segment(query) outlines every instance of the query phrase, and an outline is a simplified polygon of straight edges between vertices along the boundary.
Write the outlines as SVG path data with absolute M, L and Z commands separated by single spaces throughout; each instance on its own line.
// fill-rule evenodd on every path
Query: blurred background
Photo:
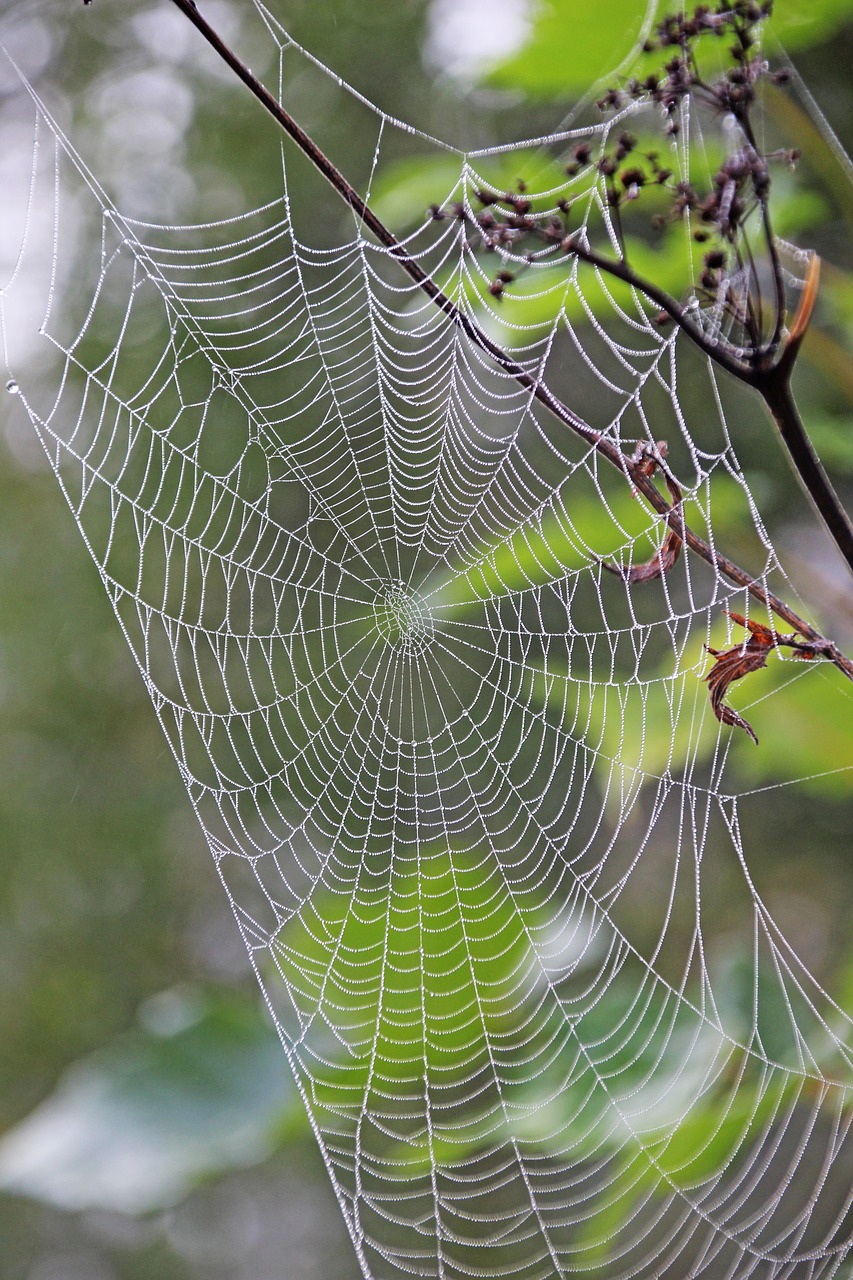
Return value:
M 359 1273 L 332 1190 L 179 776 L 95 571 L 24 414 L 8 396 L 0 407 L 0 1131 L 25 1149 L 56 1150 L 53 1171 L 23 1194 L 0 1193 L 1 1280 L 347 1280 Z M 275 129 L 167 0 L 32 0 L 25 6 L 6 0 L 0 11 L 0 38 L 121 209 L 178 223 L 228 217 L 280 194 Z M 388 112 L 463 147 L 534 135 L 555 128 L 592 85 L 631 51 L 646 8 L 636 0 L 371 0 L 274 0 L 273 10 L 295 39 Z M 853 283 L 851 170 L 840 148 L 853 146 L 853 14 L 849 0 L 782 0 L 776 28 L 809 92 L 774 93 L 767 105 L 769 131 L 804 154 L 798 177 L 802 199 L 785 231 L 824 257 L 823 288 L 797 381 L 805 419 L 839 490 L 853 506 Z M 841 1004 L 853 997 L 853 948 L 847 931 L 853 897 L 850 790 L 843 780 L 773 792 L 751 847 L 751 867 L 799 953 Z M 839 642 L 853 645 L 853 594 L 839 561 L 805 504 L 767 428 L 737 443 L 765 518 L 808 608 Z M 305 92 L 302 121 L 363 187 L 372 149 L 358 112 L 340 112 L 337 98 Z M 10 65 L 0 63 L 0 189 L 18 191 L 29 175 L 33 145 L 31 108 Z M 851 750 L 828 704 L 788 709 L 790 730 L 808 743 L 797 772 L 821 774 Z M 237 1 L 210 0 L 204 11 L 258 74 L 277 80 L 277 49 Z M 14 264 L 19 226 L 0 209 L 4 280 Z M 292 174 L 293 202 L 316 181 L 299 167 Z M 324 234 L 330 243 L 347 230 L 344 213 Z

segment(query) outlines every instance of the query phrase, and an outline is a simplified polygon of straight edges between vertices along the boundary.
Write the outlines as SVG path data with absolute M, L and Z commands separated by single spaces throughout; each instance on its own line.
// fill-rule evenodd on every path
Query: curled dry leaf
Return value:
M 711 703 L 715 715 L 722 723 L 741 728 L 758 744 L 758 739 L 751 725 L 731 707 L 724 702 L 729 686 L 735 681 L 765 666 L 770 652 L 783 646 L 793 649 L 795 657 L 807 660 L 817 656 L 817 650 L 792 635 L 781 635 L 772 629 L 727 609 L 728 616 L 749 632 L 740 644 L 721 651 L 706 645 L 707 650 L 716 660 L 704 679 L 708 683 Z
M 817 253 L 812 253 L 805 275 L 802 295 L 797 311 L 791 324 L 786 345 L 786 361 L 790 364 L 799 349 L 808 327 L 813 311 L 818 291 L 821 261 Z
M 680 554 L 682 539 L 674 529 L 668 527 L 661 548 L 649 561 L 628 567 L 602 560 L 601 566 L 629 583 L 652 581 L 664 576 L 675 564 Z M 654 452 L 646 442 L 639 442 L 632 461 L 633 469 L 647 476 L 652 476 L 667 453 L 666 441 L 659 441 Z M 682 502 L 682 491 L 673 477 L 667 472 L 664 477 L 674 507 Z

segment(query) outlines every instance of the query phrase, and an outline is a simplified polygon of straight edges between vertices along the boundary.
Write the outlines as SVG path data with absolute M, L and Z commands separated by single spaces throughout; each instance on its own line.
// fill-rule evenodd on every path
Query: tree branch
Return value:
M 687 526 L 680 509 L 671 506 L 633 459 L 568 408 L 545 384 L 517 362 L 487 336 L 474 320 L 464 314 L 409 254 L 405 248 L 307 134 L 220 37 L 198 10 L 195 0 L 172 0 L 325 178 L 381 244 L 385 245 L 409 277 L 465 335 L 557 418 L 628 479 L 692 550 L 722 575 L 745 590 L 768 609 L 772 610 L 853 682 L 853 662 L 774 593 L 760 585 L 751 575 L 721 554 Z M 621 279 L 634 284 L 670 313 L 663 299 L 666 295 L 653 296 L 644 282 L 640 284 L 627 264 L 614 264 Z

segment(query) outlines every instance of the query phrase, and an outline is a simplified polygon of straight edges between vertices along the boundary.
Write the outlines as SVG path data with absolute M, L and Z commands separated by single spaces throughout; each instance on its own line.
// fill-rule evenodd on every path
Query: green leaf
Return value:
M 656 1158 L 656 1163 L 669 1180 L 682 1184 L 694 1185 L 713 1176 L 723 1167 L 737 1169 L 738 1163 L 748 1160 L 751 1147 L 765 1122 L 772 1119 L 784 1105 L 795 1099 L 802 1082 L 792 1073 L 779 1072 L 774 1087 L 767 1088 L 766 1082 L 756 1078 L 760 1073 L 760 1065 L 751 1062 L 745 1074 L 740 1077 L 736 1087 L 728 1091 L 723 1087 L 702 1096 L 678 1125 Z
M 808 0 L 808 4 L 800 0 L 775 0 L 773 15 L 766 28 L 768 35 L 777 39 L 789 50 L 806 48 L 826 40 L 842 27 L 850 22 L 852 17 L 850 0 Z
M 836 670 L 826 664 L 777 659 L 774 654 L 765 670 L 751 674 L 732 695 L 760 738 L 758 749 L 740 733 L 736 734 L 734 766 L 743 785 L 756 785 L 798 781 L 803 788 L 816 794 L 849 795 L 853 776 L 853 700 Z
M 698 676 L 692 670 L 643 682 L 631 681 L 593 684 L 549 671 L 534 691 L 542 705 L 548 704 L 559 710 L 570 734 L 581 737 L 595 754 L 594 766 L 605 787 L 615 774 L 630 788 L 669 772 L 676 776 L 712 754 L 717 738 L 717 723 L 706 703 L 707 696 Z M 614 794 L 614 802 L 620 804 L 620 787 Z
M 818 415 L 810 412 L 808 419 L 807 433 L 819 456 L 830 473 L 853 475 L 853 414 L 835 416 L 828 414 Z
M 263 1160 L 275 1148 L 282 1124 L 304 1114 L 275 1033 L 255 1001 L 228 990 L 195 991 L 183 989 L 164 993 L 142 1007 L 143 1025 L 118 1037 L 65 1072 L 53 1094 L 0 1141 L 0 1188 L 40 1199 L 70 1210 L 102 1209 L 141 1214 L 178 1203 L 200 1180 Z
M 528 521 L 497 544 L 482 548 L 468 567 L 460 565 L 433 597 L 435 608 L 460 605 L 494 598 L 561 580 L 569 572 L 588 566 L 592 560 L 617 556 L 619 548 L 644 533 L 649 535 L 636 554 L 653 553 L 657 546 L 653 540 L 659 525 L 642 503 L 633 500 L 628 484 L 605 502 L 599 493 L 579 494 L 575 477 L 570 504 L 559 498 L 535 520 Z
M 519 52 L 490 71 L 487 82 L 497 87 L 523 91 L 532 97 L 560 97 L 584 93 L 604 76 L 617 70 L 622 62 L 633 53 L 643 26 L 647 5 L 639 0 L 609 0 L 605 8 L 591 0 L 543 0 L 534 19 L 530 39 Z
M 794 238 L 801 232 L 820 225 L 828 216 L 827 202 L 819 193 L 801 186 L 798 182 L 797 175 L 775 169 L 772 174 L 771 209 L 775 233 L 788 238 Z
M 661 62 L 660 54 L 642 55 L 639 40 L 649 7 L 645 0 L 608 0 L 605 13 L 595 0 L 541 0 L 526 44 L 517 53 L 490 70 L 486 83 L 509 90 L 521 91 L 533 98 L 577 97 L 609 76 L 625 79 L 630 73 L 647 74 Z M 789 51 L 807 48 L 826 40 L 851 20 L 850 0 L 776 0 L 772 18 L 763 26 L 769 51 L 776 41 Z M 700 60 L 711 65 L 720 57 L 715 41 L 699 41 Z M 659 2 L 652 17 L 676 10 L 676 5 Z
M 494 859 L 486 852 L 481 859 L 434 844 L 419 848 L 417 863 L 387 870 L 385 888 L 371 882 L 351 896 L 332 893 L 317 896 L 279 931 L 272 949 L 274 963 L 290 978 L 300 998 L 302 1019 L 311 1021 L 330 991 L 344 992 L 358 1007 L 351 1028 L 338 1028 L 325 1053 L 332 1063 L 331 1084 L 313 1083 L 314 1097 L 322 1098 L 329 1087 L 341 1104 L 347 1092 L 360 1107 L 367 1078 L 373 1069 L 387 1078 L 408 1079 L 414 1064 L 422 1072 L 425 1059 L 449 1079 L 464 1073 L 473 1041 L 485 1043 L 484 1032 L 475 1025 L 481 990 L 489 993 L 482 1012 L 490 1038 L 503 1035 L 527 1014 L 518 999 L 517 968 L 527 954 L 528 945 L 517 906 Z M 537 920 L 537 903 L 525 900 L 527 924 Z M 390 947 L 395 963 L 386 963 Z M 380 1027 L 375 1044 L 372 1028 Z
M 835 324 L 847 330 L 849 335 L 853 335 L 853 274 L 834 265 L 823 265 L 820 289 L 820 300 L 823 307 L 832 318 Z

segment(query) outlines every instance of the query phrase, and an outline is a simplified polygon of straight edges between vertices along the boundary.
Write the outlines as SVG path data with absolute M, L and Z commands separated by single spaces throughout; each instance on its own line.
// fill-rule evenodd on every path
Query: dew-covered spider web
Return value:
M 773 624 L 766 612 L 689 549 L 662 579 L 632 584 L 601 564 L 638 565 L 655 553 L 665 529 L 626 482 L 431 302 L 357 223 L 331 247 L 310 231 L 331 212 L 291 208 L 287 151 L 280 198 L 225 221 L 184 227 L 139 220 L 113 202 L 37 99 L 37 143 L 22 255 L 2 297 L 10 389 L 20 396 L 85 539 L 174 754 L 302 1094 L 365 1277 L 555 1277 L 800 1280 L 849 1275 L 853 1192 L 850 1019 L 811 976 L 776 924 L 751 873 L 751 834 L 777 793 L 803 780 L 803 760 L 768 778 L 747 735 L 717 722 L 708 701 L 706 645 L 736 641 L 726 606 Z M 498 298 L 489 290 L 501 261 L 477 249 L 462 218 L 431 219 L 421 204 L 402 230 L 408 252 L 478 326 L 624 452 L 665 439 L 689 520 L 713 545 L 722 526 L 759 580 L 793 594 L 738 460 L 738 439 L 712 371 L 656 320 L 652 303 L 576 262 L 529 264 Z M 389 191 L 403 145 L 436 174 L 435 203 L 474 209 L 474 191 L 523 173 L 539 201 L 569 200 L 575 228 L 612 225 L 593 162 L 569 177 L 563 161 L 580 137 L 600 148 L 613 124 L 579 127 L 528 147 L 464 154 L 360 105 L 376 139 L 371 192 Z M 739 700 L 764 740 L 786 689 L 851 705 L 836 670 L 782 661 Z M 28 380 L 9 354 L 38 282 L 43 359 Z M 324 76 L 266 15 L 289 84 L 295 67 Z M 42 278 L 27 257 L 48 212 L 55 233 Z M 96 252 L 82 252 L 79 225 L 94 212 L 103 230 Z M 670 163 L 686 164 L 692 123 L 686 115 Z

